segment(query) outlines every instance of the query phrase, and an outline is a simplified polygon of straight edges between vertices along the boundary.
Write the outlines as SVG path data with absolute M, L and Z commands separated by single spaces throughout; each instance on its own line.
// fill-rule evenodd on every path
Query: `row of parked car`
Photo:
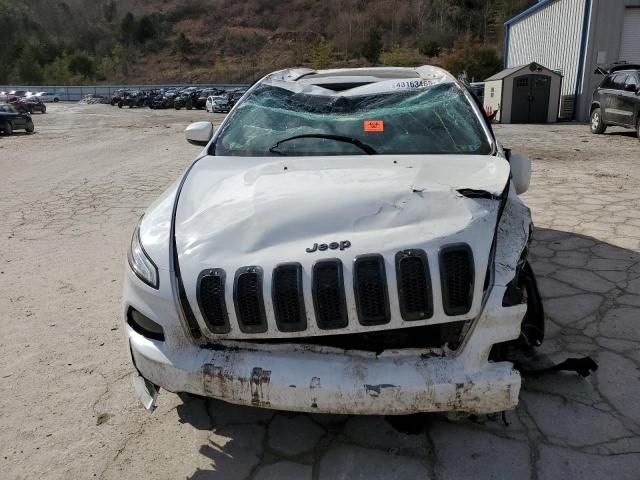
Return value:
M 19 112 L 31 114 L 35 112 L 46 113 L 47 108 L 45 103 L 50 102 L 55 102 L 59 101 L 59 98 L 48 92 L 33 92 L 17 90 L 6 92 L 0 92 L 0 103 L 11 105 L 16 108 Z
M 31 134 L 35 129 L 34 123 L 31 115 L 36 112 L 45 113 L 47 110 L 46 103 L 51 102 L 59 102 L 60 98 L 54 94 L 47 92 L 33 92 L 21 90 L 14 90 L 10 91 L 0 91 L 0 132 L 4 135 L 11 135 L 18 130 L 23 130 Z
M 184 88 L 171 87 L 153 90 L 131 90 L 123 89 L 115 91 L 109 101 L 110 105 L 116 105 L 121 108 L 125 107 L 134 108 L 148 107 L 152 109 L 162 109 L 173 108 L 177 110 L 184 108 L 188 110 L 195 109 L 205 109 L 209 112 L 224 113 L 228 112 L 243 95 L 247 89 L 236 89 L 227 91 L 215 88 L 206 88 L 190 87 Z

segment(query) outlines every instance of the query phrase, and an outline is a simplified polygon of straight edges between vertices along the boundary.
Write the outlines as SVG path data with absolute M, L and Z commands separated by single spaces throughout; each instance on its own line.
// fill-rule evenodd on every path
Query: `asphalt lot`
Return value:
M 596 479 L 637 480 L 640 476 L 640 214 L 640 141 L 630 132 L 613 128 L 605 136 L 592 136 L 585 125 L 495 126 L 496 134 L 505 145 L 532 157 L 534 173 L 530 191 L 525 196 L 537 227 L 531 253 L 548 314 L 548 336 L 543 348 L 554 360 L 591 354 L 601 368 L 587 380 L 568 373 L 525 379 L 519 408 L 506 414 L 507 426 L 499 416 L 451 422 L 439 414 L 400 419 L 396 429 L 382 417 L 300 415 L 239 407 L 212 400 L 185 398 L 162 392 L 156 413 L 147 415 L 134 396 L 120 316 L 120 302 L 125 253 L 135 221 L 151 201 L 186 168 L 199 149 L 183 141 L 183 128 L 192 121 L 212 118 L 218 124 L 223 116 L 192 111 L 119 109 L 105 105 L 50 105 L 47 115 L 35 115 L 36 134 L 0 138 L 0 326 L 0 479 L 147 479 L 368 479 L 375 478 L 468 479 Z

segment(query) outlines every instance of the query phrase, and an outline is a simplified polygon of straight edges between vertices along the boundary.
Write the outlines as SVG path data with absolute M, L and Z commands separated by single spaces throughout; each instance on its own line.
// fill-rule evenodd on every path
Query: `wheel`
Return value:
M 636 127 L 636 131 L 638 139 L 640 139 L 640 114 L 638 120 Z
M 33 114 L 34 112 L 34 111 L 33 107 L 29 107 L 28 106 L 27 111 L 29 114 Z
M 35 129 L 34 124 L 32 120 L 29 120 L 26 125 L 26 127 L 25 129 L 27 133 L 33 133 Z
M 53 99 L 54 103 L 58 103 L 59 102 L 59 98 L 57 97 L 56 97 Z
M 43 106 L 42 111 L 43 114 L 46 114 L 46 106 Z
M 123 107 L 123 103 L 122 102 L 118 102 L 118 108 L 122 108 Z
M 11 122 L 7 122 L 4 126 L 3 129 L 3 133 L 8 136 L 12 135 L 13 131 L 13 128 Z
M 591 114 L 591 132 L 594 134 L 600 134 L 604 133 L 607 127 L 602 118 L 601 109 L 596 107 Z

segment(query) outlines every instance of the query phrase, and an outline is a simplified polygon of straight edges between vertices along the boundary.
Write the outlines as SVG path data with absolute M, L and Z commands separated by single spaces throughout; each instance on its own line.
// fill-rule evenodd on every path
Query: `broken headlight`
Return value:
M 140 238 L 140 226 L 142 219 L 141 219 L 136 226 L 132 236 L 131 245 L 128 254 L 128 262 L 130 267 L 136 275 L 139 278 L 145 283 L 153 288 L 158 289 L 159 285 L 159 279 L 158 270 L 156 266 L 146 253 L 142 245 Z

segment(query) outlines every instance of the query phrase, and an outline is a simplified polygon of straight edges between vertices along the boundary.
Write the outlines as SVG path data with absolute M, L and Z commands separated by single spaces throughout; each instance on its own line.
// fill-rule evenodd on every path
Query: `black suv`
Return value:
M 614 66 L 606 71 L 599 70 L 595 72 L 607 74 L 604 79 L 593 95 L 591 110 L 591 132 L 597 134 L 604 133 L 608 125 L 620 126 L 635 129 L 640 139 L 640 65 L 619 64 Z
M 0 130 L 6 135 L 11 135 L 16 130 L 24 129 L 28 133 L 32 133 L 34 130 L 34 124 L 31 117 L 28 113 L 21 113 L 16 110 L 14 106 L 6 104 L 0 104 Z

